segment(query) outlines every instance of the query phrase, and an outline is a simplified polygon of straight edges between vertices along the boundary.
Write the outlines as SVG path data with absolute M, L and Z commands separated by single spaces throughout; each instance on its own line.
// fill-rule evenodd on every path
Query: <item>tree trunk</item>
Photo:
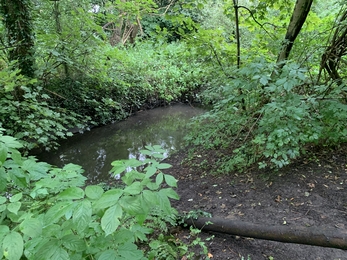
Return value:
M 323 68 L 327 72 L 330 78 L 339 84 L 343 83 L 342 82 L 341 78 L 338 72 L 341 59 L 347 52 L 347 30 L 346 26 L 347 16 L 347 10 L 344 10 L 342 13 L 338 22 L 334 27 L 335 27 L 334 33 L 329 45 L 328 46 L 322 56 L 320 67 L 319 75 L 317 81 L 318 85 Z
M 241 64 L 240 56 L 241 58 L 240 47 L 240 40 L 239 23 L 239 18 L 238 11 L 239 7 L 238 4 L 238 0 L 233 0 L 235 16 L 235 36 L 237 44 L 237 68 L 240 68 L 240 62 Z
M 184 222 L 188 225 L 195 227 L 204 231 L 211 231 L 246 237 L 277 241 L 281 242 L 303 244 L 342 249 L 347 249 L 347 231 L 338 231 L 337 229 L 331 230 L 322 228 L 308 227 L 271 226 L 262 225 L 258 225 L 241 221 L 229 220 L 218 218 L 205 218 L 201 217 L 196 220 L 189 219 Z M 206 224 L 210 222 L 213 224 Z
M 313 0 L 297 0 L 294 9 L 290 22 L 288 26 L 284 41 L 282 45 L 282 48 L 278 56 L 277 60 L 278 68 L 280 69 L 284 66 L 284 62 L 289 56 L 291 50 L 293 46 L 294 42 L 300 31 L 306 19 L 311 7 Z
M 21 74 L 26 76 L 30 78 L 34 78 L 35 67 L 34 66 L 35 63 L 34 58 L 34 37 L 32 27 L 32 22 L 30 12 L 31 0 L 0 0 L 0 11 L 3 15 L 3 20 L 6 30 L 6 35 L 8 46 L 12 49 L 7 53 L 10 61 L 18 60 L 18 67 L 21 71 Z

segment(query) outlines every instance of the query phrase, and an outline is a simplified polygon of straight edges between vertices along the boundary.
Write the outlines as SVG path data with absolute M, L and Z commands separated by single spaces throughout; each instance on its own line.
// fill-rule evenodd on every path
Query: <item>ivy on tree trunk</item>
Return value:
M 30 11 L 31 4 L 31 0 L 0 0 L 0 11 L 3 15 L 3 22 L 5 26 L 6 30 L 6 34 L 7 42 L 9 50 L 8 53 L 8 57 L 10 61 L 18 61 L 17 67 L 21 70 L 21 74 L 30 78 L 34 78 L 35 67 L 34 54 L 34 38 L 33 29 Z

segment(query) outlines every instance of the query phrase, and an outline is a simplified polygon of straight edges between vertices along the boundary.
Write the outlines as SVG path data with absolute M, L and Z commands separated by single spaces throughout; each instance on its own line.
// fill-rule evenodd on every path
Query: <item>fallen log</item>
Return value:
M 185 224 L 195 227 L 204 231 L 210 231 L 246 237 L 283 242 L 288 243 L 293 243 L 310 245 L 342 249 L 347 250 L 347 231 L 345 230 L 319 228 L 315 227 L 302 227 L 278 226 L 268 226 L 244 222 L 219 218 L 209 218 L 201 217 L 197 219 L 186 219 Z

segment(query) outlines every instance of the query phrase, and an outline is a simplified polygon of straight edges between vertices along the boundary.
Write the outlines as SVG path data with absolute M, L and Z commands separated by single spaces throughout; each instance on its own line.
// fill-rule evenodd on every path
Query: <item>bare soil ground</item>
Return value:
M 343 147 L 337 151 L 327 152 L 320 152 L 320 156 L 310 160 L 306 158 L 278 171 L 253 169 L 243 173 L 214 174 L 214 166 L 217 159 L 212 153 L 206 154 L 195 153 L 193 159 L 184 161 L 188 156 L 186 151 L 181 151 L 171 156 L 166 161 L 174 166 L 166 172 L 178 178 L 178 187 L 177 191 L 181 199 L 172 203 L 181 212 L 188 212 L 192 210 L 201 210 L 210 213 L 214 216 L 229 219 L 240 220 L 263 225 L 311 226 L 334 229 L 347 232 L 347 148 Z M 202 232 L 200 236 L 202 240 L 215 236 L 212 240 L 205 241 L 212 259 L 243 259 L 260 260 L 264 259 L 285 260 L 303 259 L 308 260 L 328 260 L 347 259 L 347 251 L 344 250 L 305 245 L 285 243 L 240 237 L 218 233 L 208 233 Z M 189 242 L 189 233 L 185 229 L 175 233 L 176 236 L 185 239 Z

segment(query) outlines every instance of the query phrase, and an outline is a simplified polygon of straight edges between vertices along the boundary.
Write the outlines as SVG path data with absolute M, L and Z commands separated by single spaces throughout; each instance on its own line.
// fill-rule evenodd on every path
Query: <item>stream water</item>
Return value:
M 88 178 L 89 182 L 95 183 L 104 182 L 109 182 L 111 177 L 109 173 L 112 161 L 122 159 L 139 158 L 141 149 L 146 145 L 159 145 L 166 150 L 166 156 L 180 148 L 183 142 L 183 138 L 186 132 L 186 126 L 189 119 L 205 111 L 200 108 L 194 108 L 190 106 L 182 104 L 175 104 L 175 105 L 139 112 L 123 121 L 101 127 L 94 128 L 91 130 L 82 134 L 77 134 L 63 141 L 58 150 L 49 152 L 43 152 L 37 156 L 40 161 L 44 161 L 62 168 L 67 163 L 74 163 L 82 166 L 85 171 L 84 175 Z

